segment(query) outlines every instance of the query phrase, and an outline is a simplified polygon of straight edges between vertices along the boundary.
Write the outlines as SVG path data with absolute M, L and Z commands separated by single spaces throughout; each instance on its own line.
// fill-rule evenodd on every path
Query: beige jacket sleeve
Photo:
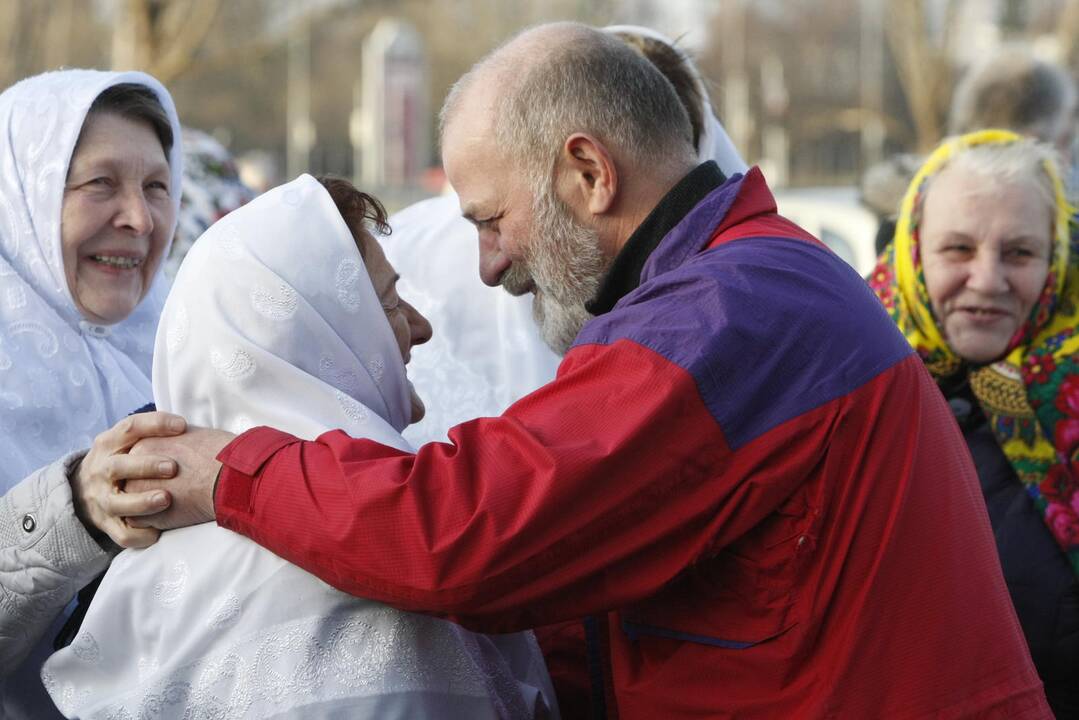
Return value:
M 103 549 L 90 535 L 75 515 L 70 487 L 67 476 L 71 466 L 82 458 L 85 450 L 67 456 L 33 473 L 0 498 L 0 678 L 17 666 L 41 638 L 53 620 L 84 586 L 107 567 L 114 552 Z

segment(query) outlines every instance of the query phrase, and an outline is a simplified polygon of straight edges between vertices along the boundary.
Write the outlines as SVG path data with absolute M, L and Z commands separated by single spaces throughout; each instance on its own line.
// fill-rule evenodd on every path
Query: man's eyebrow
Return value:
M 467 204 L 462 209 L 462 217 L 473 225 L 478 226 L 494 218 L 500 214 L 496 211 L 484 212 L 482 205 L 472 204 Z

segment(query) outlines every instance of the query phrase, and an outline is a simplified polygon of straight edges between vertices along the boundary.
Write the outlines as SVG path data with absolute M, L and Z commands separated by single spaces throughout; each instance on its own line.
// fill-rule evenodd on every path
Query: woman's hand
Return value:
M 162 412 L 132 414 L 97 436 L 90 451 L 72 471 L 70 477 L 75 513 L 90 533 L 99 539 L 103 533 L 119 546 L 127 548 L 142 548 L 153 544 L 159 538 L 159 531 L 153 528 L 138 528 L 130 526 L 125 519 L 158 513 L 170 506 L 171 498 L 167 491 L 161 489 L 145 492 L 124 492 L 127 480 L 172 478 L 176 472 L 176 463 L 170 458 L 152 455 L 132 456 L 127 451 L 142 438 L 175 436 L 184 432 L 187 424 L 182 417 Z

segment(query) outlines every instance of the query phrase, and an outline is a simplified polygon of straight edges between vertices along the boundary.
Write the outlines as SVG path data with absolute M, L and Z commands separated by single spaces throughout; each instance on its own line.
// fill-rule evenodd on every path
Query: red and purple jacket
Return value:
M 733 717 L 789 718 L 1051 717 L 1005 588 L 975 474 L 963 439 L 936 385 L 860 277 L 812 237 L 779 216 L 759 170 L 726 182 L 709 163 L 689 174 L 657 209 L 694 199 L 642 258 L 640 272 L 608 310 L 587 324 L 560 366 L 556 380 L 513 405 L 501 417 L 472 420 L 451 430 L 449 443 L 428 443 L 413 455 L 333 430 L 308 443 L 266 427 L 245 432 L 225 449 L 215 498 L 218 520 L 345 591 L 410 610 L 446 616 L 485 632 L 511 631 L 591 617 L 592 675 L 605 691 L 593 696 L 592 713 L 625 718 Z

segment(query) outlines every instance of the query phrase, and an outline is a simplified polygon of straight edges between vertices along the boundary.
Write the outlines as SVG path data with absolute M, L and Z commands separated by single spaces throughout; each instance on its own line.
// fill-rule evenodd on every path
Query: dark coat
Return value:
M 961 428 L 975 463 L 998 550 L 1004 576 L 1035 665 L 1043 681 L 1049 702 L 1058 718 L 1079 718 L 1079 579 L 1050 533 L 1043 519 L 993 434 L 986 417 L 965 380 L 943 384 L 942 388 Z

